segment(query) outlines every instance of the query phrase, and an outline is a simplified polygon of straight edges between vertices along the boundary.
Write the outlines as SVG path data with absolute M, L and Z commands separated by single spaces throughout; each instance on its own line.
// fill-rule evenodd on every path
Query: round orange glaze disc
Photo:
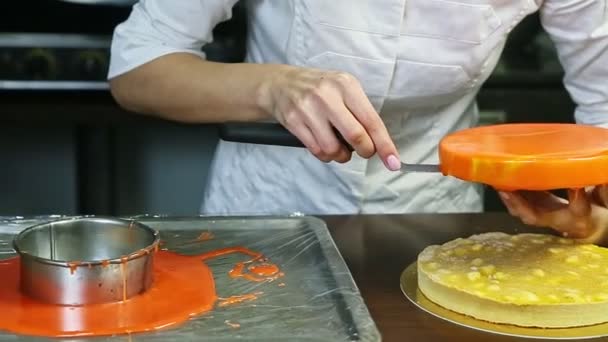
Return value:
M 548 190 L 584 187 L 608 183 L 608 129 L 584 125 L 555 123 L 557 124 L 509 124 L 477 127 L 460 131 L 447 136 L 440 142 L 439 155 L 442 173 L 464 180 L 486 184 L 500 190 Z

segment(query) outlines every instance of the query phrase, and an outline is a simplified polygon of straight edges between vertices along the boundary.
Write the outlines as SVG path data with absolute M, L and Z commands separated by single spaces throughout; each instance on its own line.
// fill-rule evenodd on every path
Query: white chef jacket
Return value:
M 496 65 L 508 34 L 525 16 L 539 10 L 543 25 L 555 43 L 566 72 L 565 85 L 578 106 L 575 115 L 577 123 L 608 126 L 608 0 L 246 0 L 248 14 L 247 61 L 254 63 L 282 63 L 349 72 L 358 78 L 371 102 L 383 118 L 404 162 L 413 163 L 438 163 L 437 144 L 448 133 L 475 125 L 478 117 L 475 96 Z M 367 160 L 356 156 L 347 164 L 320 162 L 305 149 L 235 143 L 221 141 L 215 153 L 200 213 L 210 215 L 243 214 L 335 214 L 433 212 L 474 212 L 482 210 L 482 193 L 480 186 L 437 174 L 407 174 L 387 171 L 377 156 Z M 116 28 L 113 42 L 109 78 L 117 76 L 161 56 L 176 52 L 192 53 L 204 58 L 201 47 L 212 40 L 212 30 L 219 22 L 229 19 L 235 0 L 140 0 L 127 20 Z

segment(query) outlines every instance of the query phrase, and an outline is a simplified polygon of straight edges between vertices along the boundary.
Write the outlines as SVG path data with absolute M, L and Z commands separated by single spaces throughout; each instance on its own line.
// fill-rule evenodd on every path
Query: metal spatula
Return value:
M 220 138 L 226 141 L 256 144 L 295 147 L 303 148 L 305 147 L 298 138 L 281 125 L 277 123 L 226 123 L 220 125 Z M 402 163 L 402 167 L 401 171 L 406 172 L 440 172 L 439 165 L 433 164 L 412 164 Z M 352 151 L 354 150 L 336 130 L 336 135 L 341 142 Z

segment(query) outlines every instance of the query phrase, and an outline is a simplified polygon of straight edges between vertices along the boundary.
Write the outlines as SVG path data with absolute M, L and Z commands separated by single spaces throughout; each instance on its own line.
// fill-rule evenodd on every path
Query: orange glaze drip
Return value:
M 78 261 L 70 261 L 72 262 L 68 262 L 67 264 L 70 270 L 70 274 L 72 274 L 73 275 L 77 269 L 77 267 L 82 263 Z
M 122 285 L 123 301 L 127 301 L 127 281 L 126 268 L 127 258 L 122 256 L 120 266 L 121 271 Z
M 108 260 L 103 260 L 101 263 L 102 267 L 106 267 L 110 265 L 110 261 Z
M 186 321 L 191 317 L 211 310 L 216 300 L 215 287 L 211 270 L 196 256 L 184 256 L 170 252 L 163 251 L 156 254 L 154 265 L 154 283 L 148 291 L 123 302 L 81 306 L 59 306 L 36 301 L 22 294 L 19 290 L 19 272 L 20 258 L 16 257 L 0 261 L 0 273 L 3 277 L 0 287 L 0 329 L 18 334 L 53 337 L 97 336 L 151 331 L 176 326 Z
M 257 293 L 253 293 L 242 295 L 237 295 L 226 298 L 220 298 L 220 302 L 218 304 L 219 307 L 223 307 L 244 302 L 251 301 L 258 299 L 259 296 L 263 294 L 263 292 L 255 292 Z

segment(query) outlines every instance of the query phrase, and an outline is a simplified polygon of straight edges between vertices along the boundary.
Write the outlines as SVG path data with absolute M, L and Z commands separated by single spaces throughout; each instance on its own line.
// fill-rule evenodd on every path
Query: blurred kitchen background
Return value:
M 105 78 L 108 65 L 111 36 L 114 26 L 128 17 L 133 0 L 3 0 L 0 6 L 0 215 L 83 214 L 129 215 L 146 213 L 184 215 L 197 215 L 207 175 L 207 169 L 217 141 L 216 129 L 212 126 L 186 126 L 130 114 L 118 108 L 109 93 Z M 562 72 L 552 44 L 543 31 L 537 16 L 530 16 L 512 34 L 499 66 L 479 96 L 483 124 L 510 122 L 571 122 L 574 106 L 561 84 Z M 204 48 L 211 60 L 237 62 L 244 56 L 243 43 L 247 28 L 243 8 L 240 3 L 235 9 L 233 19 L 220 25 L 215 31 L 215 42 Z M 503 210 L 494 192 L 488 189 L 486 197 L 486 211 Z

